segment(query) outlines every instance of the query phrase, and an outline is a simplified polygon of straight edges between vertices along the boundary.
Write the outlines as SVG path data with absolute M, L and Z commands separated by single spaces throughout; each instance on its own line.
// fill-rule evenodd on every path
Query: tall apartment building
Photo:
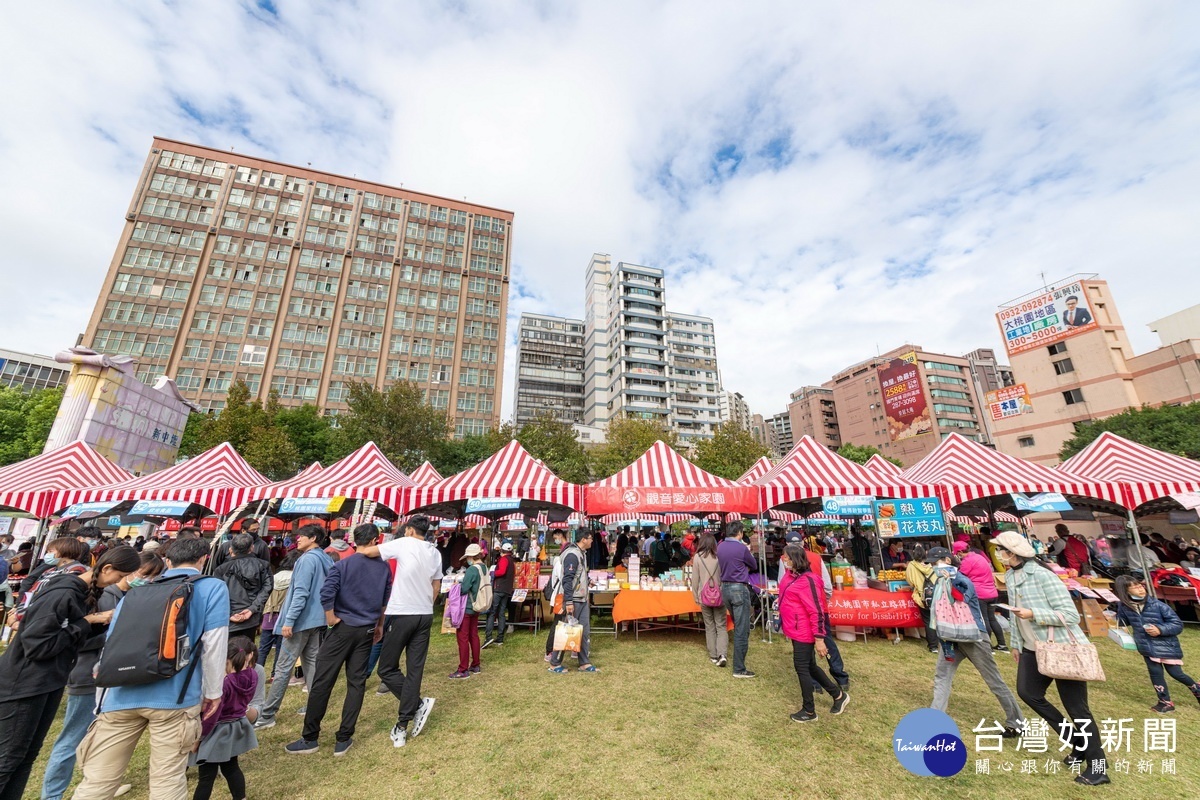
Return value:
M 761 414 L 756 413 L 751 416 L 749 431 L 756 442 L 765 447 L 773 454 L 777 453 L 778 448 L 773 429 Z
M 990 348 L 979 348 L 966 354 L 972 376 L 980 397 L 984 397 L 989 393 L 1014 384 L 1013 373 L 1010 366 L 999 363 L 995 351 Z
M 1002 451 L 1048 465 L 1058 464 L 1061 447 L 1074 433 L 1076 425 L 1142 406 L 1175 405 L 1200 401 L 1200 323 L 1188 324 L 1193 315 L 1200 320 L 1200 313 L 1189 309 L 1150 324 L 1159 333 L 1164 346 L 1141 355 L 1135 355 L 1108 284 L 1094 275 L 1079 275 L 1002 305 L 1002 332 L 1014 317 L 1033 313 L 1035 320 L 1055 315 L 1067 319 L 1067 300 L 1074 298 L 1077 318 L 1055 333 L 1026 342 L 1017 330 L 1015 342 L 1007 340 L 1016 385 L 1024 387 L 1028 402 L 1023 412 L 992 421 L 997 445 Z
M 529 313 L 520 316 L 517 346 L 515 424 L 519 427 L 545 413 L 551 414 L 556 420 L 570 424 L 580 423 L 583 418 L 584 368 L 584 321 Z
M 855 364 L 837 373 L 823 387 L 832 390 L 841 442 L 875 446 L 885 455 L 898 459 L 906 466 L 912 465 L 934 449 L 941 439 L 953 431 L 980 442 L 988 441 L 981 419 L 981 401 L 976 392 L 969 361 L 964 357 L 926 352 L 918 345 L 906 344 L 889 352 Z M 879 368 L 911 353 L 930 421 L 930 431 L 923 434 L 892 441 L 887 413 L 884 407 L 884 388 L 880 383 Z
M 771 430 L 770 436 L 772 451 L 775 457 L 783 457 L 793 448 L 795 440 L 789 413 L 785 411 L 772 416 L 767 420 L 767 424 Z
M 670 427 L 678 433 L 681 443 L 688 445 L 702 439 L 712 438 L 723 419 L 721 409 L 723 393 L 717 365 L 714 326 L 711 318 L 669 312 L 668 317 L 668 352 Z
M 833 450 L 837 450 L 842 445 L 833 392 L 828 388 L 812 386 L 805 386 L 791 393 L 791 402 L 788 407 L 790 429 L 793 439 L 799 439 L 806 435 L 810 436 L 819 443 Z
M 30 390 L 58 387 L 66 383 L 70 375 L 70 368 L 58 363 L 51 357 L 8 350 L 0 348 L 0 385 Z
M 753 419 L 751 411 L 742 394 L 738 392 L 725 392 L 720 402 L 720 411 L 722 424 L 731 424 L 750 432 Z
M 82 343 L 100 351 L 137 356 L 140 379 L 170 374 L 187 397 L 206 409 L 220 409 L 231 382 L 242 379 L 259 399 L 276 390 L 283 405 L 314 403 L 333 415 L 344 409 L 351 381 L 364 381 L 380 388 L 400 379 L 416 382 L 430 404 L 449 413 L 455 434 L 482 433 L 499 422 L 513 216 L 512 212 L 156 137 L 140 175 L 116 251 Z

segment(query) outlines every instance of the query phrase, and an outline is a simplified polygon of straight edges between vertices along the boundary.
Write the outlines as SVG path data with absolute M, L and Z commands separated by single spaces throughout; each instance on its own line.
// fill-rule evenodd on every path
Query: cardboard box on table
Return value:
M 1098 601 L 1088 598 L 1075 599 L 1075 605 L 1081 616 L 1080 623 L 1081 628 L 1090 636 L 1106 636 L 1111 626 L 1103 613 L 1103 607 Z

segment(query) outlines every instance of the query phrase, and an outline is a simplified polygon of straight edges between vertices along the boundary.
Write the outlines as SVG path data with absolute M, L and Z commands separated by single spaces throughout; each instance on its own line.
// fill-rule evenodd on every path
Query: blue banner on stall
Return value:
M 121 518 L 119 515 L 109 516 L 107 523 L 109 527 L 121 527 Z
M 334 498 L 325 497 L 323 498 L 286 498 L 281 501 L 278 514 L 320 514 L 331 513 L 330 509 Z
M 822 498 L 822 507 L 825 514 L 833 516 L 863 516 L 871 514 L 873 497 L 868 495 L 851 495 L 847 496 L 831 496 Z
M 128 516 L 162 516 L 167 517 L 183 515 L 191 504 L 187 501 L 172 501 L 140 500 L 135 503 L 132 509 L 128 512 Z
M 1049 492 L 1031 496 L 1015 493 L 1010 495 L 1018 511 L 1039 512 L 1071 511 L 1072 506 L 1061 493 Z
M 519 498 L 472 498 L 467 501 L 466 510 L 466 514 L 506 510 L 514 510 L 519 509 L 521 501 Z
M 84 514 L 94 514 L 99 515 L 113 508 L 118 503 L 111 501 L 96 501 L 98 502 L 77 503 L 70 506 L 62 513 L 61 518 L 65 519 L 77 517 Z
M 942 507 L 937 497 L 926 497 L 903 500 L 881 500 L 874 503 L 874 515 L 878 532 L 882 537 L 897 537 L 944 536 L 947 532 Z

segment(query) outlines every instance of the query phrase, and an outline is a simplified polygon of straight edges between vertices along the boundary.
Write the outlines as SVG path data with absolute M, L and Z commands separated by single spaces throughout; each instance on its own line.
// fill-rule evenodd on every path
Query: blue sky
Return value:
M 8 191 L 0 193 L 0 288 L 10 300 L 0 318 L 0 346 L 49 353 L 71 344 L 86 325 L 152 135 L 169 136 L 508 208 L 515 212 L 513 318 L 523 310 L 581 316 L 584 269 L 592 252 L 667 269 L 670 307 L 714 317 L 725 384 L 765 415 L 784 409 L 789 391 L 905 341 L 953 354 L 1001 344 L 993 316 L 997 305 L 1058 277 L 1096 271 L 1109 280 L 1135 347 L 1142 352 L 1157 343 L 1146 323 L 1200 301 L 1200 192 L 1200 5 L 1144 2 L 830 4 L 670 2 L 325 3 L 278 1 L 20 4 L 0 28 L 0 166 Z M 509 350 L 505 408 L 513 401 Z

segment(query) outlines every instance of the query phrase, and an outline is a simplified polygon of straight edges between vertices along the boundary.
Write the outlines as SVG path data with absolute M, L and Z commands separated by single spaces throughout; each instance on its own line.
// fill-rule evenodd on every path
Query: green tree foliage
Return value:
M 63 396 L 63 388 L 41 389 L 28 392 L 16 387 L 0 387 L 0 466 L 14 463 L 42 453 Z
M 215 415 L 198 412 L 191 412 L 188 417 L 180 441 L 178 456 L 182 458 L 191 458 L 203 452 L 202 440 L 206 440 L 206 428 L 211 425 Z
M 399 381 L 381 391 L 366 383 L 356 381 L 350 385 L 347 403 L 350 410 L 339 417 L 340 426 L 332 454 L 338 457 L 345 455 L 372 440 L 392 462 L 407 473 L 416 469 L 438 445 L 446 440 L 450 431 L 447 414 L 426 404 L 417 385 L 408 381 Z
M 330 457 L 334 436 L 329 417 L 324 416 L 315 405 L 306 403 L 296 408 L 280 408 L 275 415 L 275 426 L 283 431 L 297 449 L 300 466 L 305 468 L 314 462 L 320 462 L 326 467 L 333 461 Z
M 724 424 L 719 426 L 713 438 L 699 441 L 693 452 L 693 460 L 700 468 L 724 478 L 736 480 L 760 458 L 768 455 L 768 449 L 753 438 L 749 432 L 733 424 Z
M 1162 451 L 1193 459 L 1200 459 L 1200 402 L 1177 406 L 1143 407 L 1126 411 L 1103 419 L 1077 425 L 1075 435 L 1064 443 L 1059 455 L 1064 460 L 1080 452 L 1103 432 L 1108 431 L 1127 439 Z
M 654 421 L 634 418 L 620 418 L 610 421 L 605 443 L 591 451 L 592 469 L 593 480 L 603 479 L 623 469 L 645 453 L 656 441 L 661 440 L 677 452 L 682 450 L 676 434 L 661 424 Z
M 557 420 L 552 414 L 543 413 L 517 430 L 516 437 L 532 456 L 542 461 L 548 468 L 565 481 L 582 484 L 590 481 L 588 454 L 570 424 Z
M 189 416 L 181 441 L 179 455 L 186 457 L 194 457 L 224 442 L 229 442 L 253 468 L 272 480 L 281 480 L 294 476 L 300 467 L 300 451 L 285 429 L 278 426 L 277 417 L 285 411 L 279 407 L 277 394 L 272 391 L 265 406 L 258 400 L 251 400 L 248 388 L 244 382 L 238 380 L 228 390 L 225 406 L 219 414 L 204 414 L 194 413 Z
M 879 455 L 887 461 L 897 466 L 903 467 L 903 463 L 894 458 L 882 454 L 881 451 L 873 446 L 867 445 L 861 446 L 850 443 L 845 443 L 837 451 L 838 455 L 859 464 L 866 464 L 873 455 Z

